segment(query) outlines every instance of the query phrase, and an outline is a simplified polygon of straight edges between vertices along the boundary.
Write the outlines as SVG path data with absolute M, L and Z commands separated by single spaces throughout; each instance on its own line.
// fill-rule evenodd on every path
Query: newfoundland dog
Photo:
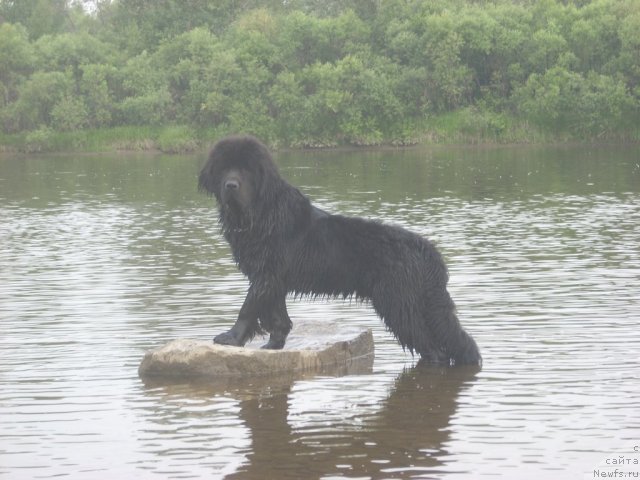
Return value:
M 222 233 L 231 247 L 235 262 L 248 278 L 250 285 L 236 322 L 231 329 L 216 336 L 213 341 L 218 344 L 242 346 L 256 334 L 270 333 L 269 340 L 262 348 L 281 350 L 292 327 L 286 305 L 286 295 L 291 292 L 297 295 L 352 297 L 370 301 L 375 310 L 402 346 L 429 362 L 452 365 L 481 364 L 481 357 L 475 341 L 462 328 L 456 315 L 454 304 L 447 290 L 448 273 L 441 255 L 430 241 L 400 227 L 375 221 L 332 214 L 313 206 L 307 197 L 281 177 L 269 151 L 260 141 L 250 136 L 232 136 L 220 140 L 213 148 L 199 176 L 199 188 L 216 197 Z

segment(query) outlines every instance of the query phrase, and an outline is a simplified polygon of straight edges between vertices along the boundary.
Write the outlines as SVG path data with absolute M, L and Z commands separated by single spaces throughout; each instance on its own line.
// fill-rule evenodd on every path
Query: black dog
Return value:
M 214 343 L 242 346 L 257 333 L 269 332 L 270 338 L 263 348 L 278 349 L 283 347 L 292 326 L 286 307 L 286 296 L 290 291 L 298 295 L 355 297 L 368 300 L 403 347 L 418 353 L 427 361 L 448 364 L 481 364 L 481 358 L 475 341 L 462 329 L 455 312 L 455 306 L 447 290 L 448 272 L 440 254 L 428 240 L 399 227 L 363 219 L 330 214 L 313 206 L 308 198 L 281 177 L 267 148 L 254 137 L 232 136 L 219 141 L 212 150 L 199 176 L 199 187 L 216 197 L 223 235 L 230 244 L 236 263 L 249 280 L 250 286 L 236 322 L 230 330 L 215 337 Z

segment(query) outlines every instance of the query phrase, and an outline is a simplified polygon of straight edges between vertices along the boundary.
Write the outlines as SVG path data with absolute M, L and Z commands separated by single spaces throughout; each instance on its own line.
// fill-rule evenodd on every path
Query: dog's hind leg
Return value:
M 447 363 L 451 365 L 482 365 L 482 359 L 475 341 L 462 327 L 457 316 L 454 303 L 450 298 L 448 292 L 443 291 L 437 296 L 426 296 L 422 311 L 422 317 L 426 327 L 424 331 L 429 333 L 429 339 L 422 335 L 416 337 L 415 350 L 424 358 L 435 363 Z M 434 356 L 434 343 L 437 347 L 437 355 Z
M 372 300 L 373 306 L 388 328 L 403 347 L 413 353 L 417 353 L 428 363 L 451 365 L 460 365 L 464 364 L 481 365 L 482 360 L 475 341 L 461 326 L 457 317 L 454 304 L 445 288 L 433 289 L 428 293 L 417 291 L 412 292 L 410 288 L 403 289 L 402 295 L 390 295 L 389 292 L 395 293 L 391 287 L 387 289 L 379 287 L 374 293 Z

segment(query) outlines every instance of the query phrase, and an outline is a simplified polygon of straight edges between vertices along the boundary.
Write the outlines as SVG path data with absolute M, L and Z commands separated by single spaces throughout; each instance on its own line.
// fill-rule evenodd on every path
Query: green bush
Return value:
M 53 149 L 95 145 L 93 132 L 86 138 L 78 130 L 128 128 L 137 133 L 115 141 L 126 148 L 182 151 L 194 149 L 202 137 L 189 129 L 256 134 L 270 144 L 305 146 L 404 144 L 419 141 L 489 142 L 580 139 L 637 140 L 640 112 L 639 0 L 595 0 L 520 2 L 497 0 L 279 1 L 212 2 L 167 0 L 158 3 L 138 0 L 103 1 L 89 14 L 70 1 L 0 1 L 0 126 L 6 138 L 38 140 L 43 125 L 56 132 Z M 140 128 L 152 128 L 153 136 L 139 136 Z
M 21 148 L 25 153 L 39 153 L 51 150 L 53 144 L 54 134 L 53 130 L 45 126 L 27 133 L 24 138 L 24 142 Z
M 59 131 L 73 131 L 81 129 L 88 125 L 88 115 L 87 110 L 82 98 L 71 96 L 65 96 L 52 108 L 51 115 L 52 123 L 54 128 Z

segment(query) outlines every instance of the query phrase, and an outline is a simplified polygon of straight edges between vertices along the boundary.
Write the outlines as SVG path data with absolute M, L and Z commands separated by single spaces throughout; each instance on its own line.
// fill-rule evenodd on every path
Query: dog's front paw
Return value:
M 220 334 L 213 338 L 213 342 L 217 344 L 223 345 L 236 346 L 242 346 L 242 343 L 237 339 L 236 339 L 234 335 L 228 331 Z
M 285 339 L 281 338 L 275 338 L 271 336 L 266 344 L 265 344 L 260 348 L 263 349 L 278 350 L 283 348 L 285 344 Z

